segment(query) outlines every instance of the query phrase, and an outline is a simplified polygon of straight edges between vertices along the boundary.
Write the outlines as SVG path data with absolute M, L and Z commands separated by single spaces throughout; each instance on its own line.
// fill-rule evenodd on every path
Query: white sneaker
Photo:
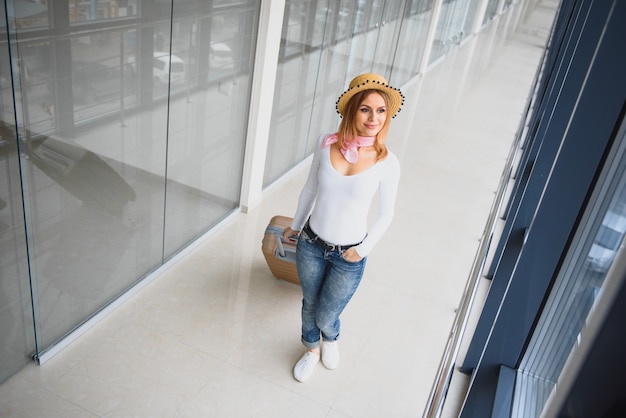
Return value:
M 301 358 L 296 364 L 293 371 L 294 378 L 300 382 L 304 382 L 308 380 L 311 376 L 320 358 L 319 352 L 313 352 L 307 350 Z
M 339 354 L 338 345 L 337 341 L 322 341 L 322 362 L 325 367 L 330 370 L 336 369 L 339 365 L 340 358 Z

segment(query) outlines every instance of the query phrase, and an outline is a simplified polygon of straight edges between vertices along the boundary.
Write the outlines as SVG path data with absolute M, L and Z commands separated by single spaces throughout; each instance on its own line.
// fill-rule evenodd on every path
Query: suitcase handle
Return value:
M 271 233 L 275 237 L 277 248 L 275 252 L 275 256 L 282 258 L 287 258 L 288 255 L 283 245 L 284 239 L 283 234 L 285 229 L 274 225 L 271 225 L 266 228 L 266 233 Z M 289 250 L 295 254 L 295 250 Z

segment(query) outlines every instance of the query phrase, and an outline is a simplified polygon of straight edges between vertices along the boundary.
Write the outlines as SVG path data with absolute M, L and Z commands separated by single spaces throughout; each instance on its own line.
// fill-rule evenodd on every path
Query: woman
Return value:
M 303 294 L 302 313 L 302 341 L 307 350 L 294 367 L 294 378 L 301 382 L 308 380 L 321 357 L 323 365 L 330 370 L 339 366 L 339 353 L 337 343 L 340 331 L 340 315 L 355 292 L 363 275 L 367 255 L 389 226 L 393 216 L 400 170 L 398 158 L 386 148 L 385 140 L 391 118 L 395 116 L 403 103 L 403 96 L 399 90 L 389 86 L 384 78 L 376 74 L 362 74 L 352 80 L 348 89 L 337 100 L 337 111 L 342 117 L 338 133 L 320 136 L 308 178 L 300 195 L 292 226 L 284 230 L 284 239 L 297 239 L 296 263 Z M 373 197 L 378 190 L 380 200 L 378 216 L 368 231 L 368 214 Z

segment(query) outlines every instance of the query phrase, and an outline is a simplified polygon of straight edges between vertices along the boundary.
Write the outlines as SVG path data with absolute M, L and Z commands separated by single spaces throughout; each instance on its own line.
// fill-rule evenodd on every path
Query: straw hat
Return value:
M 388 95 L 390 102 L 387 111 L 390 116 L 395 117 L 404 103 L 404 97 L 399 89 L 389 86 L 385 78 L 377 74 L 371 73 L 366 73 L 353 78 L 349 85 L 349 87 L 339 98 L 336 103 L 337 112 L 343 117 L 346 106 L 350 99 L 356 94 L 365 90 L 378 90 L 384 92 Z

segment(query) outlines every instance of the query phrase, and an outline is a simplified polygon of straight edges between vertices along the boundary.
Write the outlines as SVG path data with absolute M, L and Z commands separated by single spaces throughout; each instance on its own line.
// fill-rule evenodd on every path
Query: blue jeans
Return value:
M 363 275 L 366 262 L 366 257 L 358 262 L 350 262 L 344 259 L 341 250 L 327 250 L 311 239 L 303 230 L 298 240 L 296 255 L 297 270 L 303 294 L 302 313 L 302 342 L 309 350 L 320 346 L 320 336 L 327 341 L 334 341 L 338 339 L 340 331 L 340 315 L 356 291 Z

